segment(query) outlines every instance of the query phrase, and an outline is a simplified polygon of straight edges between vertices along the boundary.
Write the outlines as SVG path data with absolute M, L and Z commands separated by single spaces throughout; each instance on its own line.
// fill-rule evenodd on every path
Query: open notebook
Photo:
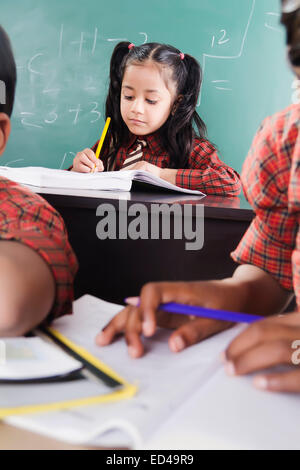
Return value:
M 18 183 L 43 188 L 54 188 L 100 190 L 125 191 L 130 191 L 132 186 L 132 182 L 136 181 L 169 190 L 202 196 L 206 195 L 199 191 L 182 188 L 172 184 L 146 171 L 138 170 L 131 170 L 89 173 L 83 173 L 39 167 L 31 167 L 13 168 L 4 166 L 0 166 L 0 175 Z
M 95 336 L 100 330 L 122 306 L 109 303 L 88 295 L 87 294 L 74 302 L 74 314 L 56 320 L 52 327 L 85 349 L 138 386 L 138 391 L 135 396 L 127 400 L 99 405 L 79 407 L 73 410 L 57 411 L 50 413 L 8 417 L 6 421 L 12 424 L 59 439 L 75 443 L 96 443 L 103 446 L 114 447 L 128 447 L 139 448 L 144 447 L 158 430 L 190 397 L 210 380 L 222 366 L 219 356 L 221 352 L 239 329 L 229 330 L 192 347 L 179 354 L 171 353 L 167 345 L 168 331 L 160 329 L 152 340 L 145 339 L 147 354 L 141 359 L 131 359 L 128 355 L 125 340 L 116 341 L 111 345 L 101 349 L 95 345 Z

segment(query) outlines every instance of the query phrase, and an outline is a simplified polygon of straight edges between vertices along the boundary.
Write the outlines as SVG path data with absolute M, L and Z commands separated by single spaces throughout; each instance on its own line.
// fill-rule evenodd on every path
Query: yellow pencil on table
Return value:
M 103 145 L 104 140 L 109 126 L 111 119 L 109 116 L 106 120 L 106 122 L 104 128 L 102 132 L 102 134 L 97 147 L 95 155 L 97 159 L 99 158 L 101 149 Z M 96 165 L 95 165 L 93 170 L 91 171 L 95 171 Z

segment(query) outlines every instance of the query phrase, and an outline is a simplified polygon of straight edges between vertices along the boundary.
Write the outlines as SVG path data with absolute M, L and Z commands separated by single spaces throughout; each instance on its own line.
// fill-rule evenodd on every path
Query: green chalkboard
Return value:
M 203 85 L 198 110 L 207 125 L 209 138 L 218 146 L 222 159 L 240 171 L 254 134 L 261 120 L 291 103 L 293 92 L 293 78 L 286 61 L 283 29 L 279 24 L 279 0 L 50 0 L 0 0 L 1 10 L 1 22 L 11 39 L 17 63 L 18 79 L 16 98 L 12 122 L 13 129 L 10 142 L 0 164 L 13 166 L 42 165 L 54 168 L 63 168 L 69 165 L 77 151 L 93 144 L 98 138 L 104 123 L 104 104 L 108 82 L 109 58 L 117 41 L 126 39 L 138 44 L 149 41 L 165 42 L 195 56 L 201 63 L 204 73 Z

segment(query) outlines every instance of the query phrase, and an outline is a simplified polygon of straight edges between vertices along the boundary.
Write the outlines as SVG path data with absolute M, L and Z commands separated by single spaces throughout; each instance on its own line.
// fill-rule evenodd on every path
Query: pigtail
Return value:
M 111 123 L 103 147 L 102 155 L 103 155 L 102 159 L 105 167 L 107 167 L 108 158 L 111 158 L 111 164 L 115 157 L 116 152 L 121 145 L 128 138 L 129 132 L 121 116 L 120 107 L 120 101 L 123 72 L 126 60 L 126 58 L 130 52 L 128 47 L 131 43 L 127 42 L 119 42 L 116 46 L 113 52 L 110 63 L 110 80 L 108 93 L 106 101 L 106 118 L 111 116 Z
M 300 66 L 300 10 L 299 8 L 295 14 L 295 18 L 293 24 L 291 35 L 291 48 L 289 52 L 289 57 L 292 64 L 292 65 L 296 66 Z
M 12 50 L 11 44 L 8 36 L 2 26 L 0 26 L 0 56 L 1 64 L 0 75 L 0 79 L 5 85 L 4 91 L 5 95 L 1 101 L 0 107 L 0 111 L 10 116 L 12 113 L 15 94 L 16 78 L 16 66 L 15 61 Z
M 196 110 L 202 79 L 202 72 L 199 63 L 191 56 L 187 54 L 183 55 L 179 51 L 176 54 L 177 63 L 174 68 L 175 78 L 179 85 L 178 92 L 179 97 L 175 103 L 165 129 L 162 129 L 162 133 L 167 130 L 168 147 L 171 154 L 172 165 L 175 168 L 187 168 L 189 157 L 193 148 L 195 136 L 194 123 L 197 136 L 201 139 L 205 139 L 206 135 L 206 128 L 205 124 L 198 114 Z
M 206 138 L 207 129 L 205 123 L 200 117 L 196 110 L 196 108 L 202 83 L 202 70 L 199 64 L 195 58 L 185 53 L 185 64 L 187 68 L 187 77 L 185 90 L 181 93 L 187 97 L 187 103 L 189 107 L 193 111 L 191 114 L 191 118 L 194 122 L 198 131 L 198 136 L 202 139 Z
M 291 11 L 287 13 L 283 12 L 281 18 L 281 22 L 286 28 L 286 39 L 287 43 L 290 47 L 289 52 L 289 57 L 290 61 L 293 66 L 300 66 L 300 8 Z

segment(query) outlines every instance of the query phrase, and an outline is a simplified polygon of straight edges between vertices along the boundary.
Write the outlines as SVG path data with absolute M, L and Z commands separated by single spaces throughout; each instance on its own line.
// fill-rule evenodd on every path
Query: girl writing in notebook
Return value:
M 74 159 L 72 171 L 89 172 L 96 167 L 96 171 L 117 170 L 145 170 L 177 186 L 217 195 L 237 195 L 240 191 L 239 175 L 219 159 L 216 148 L 206 138 L 206 126 L 196 111 L 201 82 L 201 67 L 192 56 L 183 53 L 171 46 L 155 43 L 144 44 L 137 47 L 127 42 L 121 42 L 115 47 L 110 64 L 110 82 L 106 105 L 106 116 L 111 117 L 111 124 L 101 152 L 101 160 L 95 158 L 96 143 L 92 149 L 86 149 L 78 153 Z

